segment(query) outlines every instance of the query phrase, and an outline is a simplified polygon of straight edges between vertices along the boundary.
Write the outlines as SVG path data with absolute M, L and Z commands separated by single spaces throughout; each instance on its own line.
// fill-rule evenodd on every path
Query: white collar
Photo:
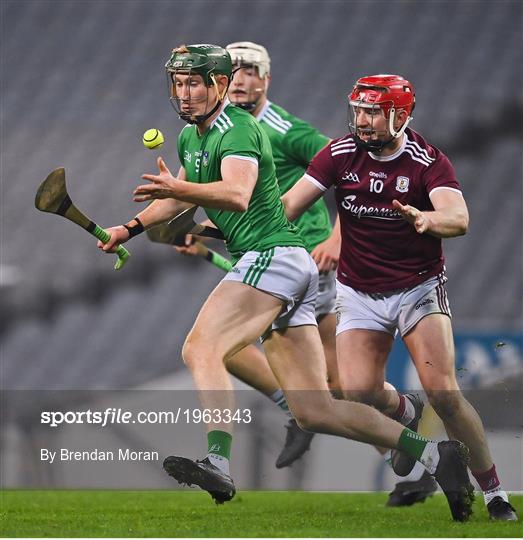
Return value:
M 260 111 L 256 117 L 256 120 L 261 121 L 261 120 L 264 116 L 265 115 L 267 110 L 270 106 L 272 103 L 267 99 L 265 104 Z
M 397 158 L 404 150 L 408 140 L 407 134 L 404 132 L 402 142 L 398 150 L 392 154 L 388 156 L 383 157 L 372 153 L 373 152 L 368 152 L 369 156 L 374 160 L 384 162 L 391 161 Z

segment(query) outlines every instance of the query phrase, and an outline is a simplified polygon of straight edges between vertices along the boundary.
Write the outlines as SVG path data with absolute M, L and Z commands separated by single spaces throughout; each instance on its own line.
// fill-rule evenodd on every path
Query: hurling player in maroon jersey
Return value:
M 347 398 L 365 400 L 400 421 L 415 400 L 384 389 L 386 363 L 396 332 L 400 334 L 412 358 L 430 402 L 442 420 L 449 435 L 464 442 L 470 449 L 470 468 L 483 492 L 491 519 L 516 520 L 517 516 L 500 484 L 479 416 L 460 391 L 455 374 L 454 348 L 449 305 L 444 284 L 446 280 L 441 239 L 464 235 L 468 227 L 468 211 L 452 166 L 447 157 L 409 127 L 415 102 L 414 89 L 410 82 L 397 75 L 379 75 L 359 78 L 350 95 L 350 133 L 330 142 L 312 161 L 305 175 L 283 198 L 288 216 L 292 221 L 330 188 L 334 188 L 341 225 L 342 243 L 337 279 L 337 351 L 340 382 Z M 408 474 L 415 462 L 404 454 L 392 451 L 393 469 L 402 476 Z

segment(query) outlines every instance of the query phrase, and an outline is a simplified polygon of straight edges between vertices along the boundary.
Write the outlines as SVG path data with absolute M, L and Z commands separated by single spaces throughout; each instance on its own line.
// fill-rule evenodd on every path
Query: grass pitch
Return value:
M 441 495 L 434 496 L 425 503 L 406 508 L 385 508 L 387 494 L 381 493 L 241 492 L 233 501 L 217 507 L 207 494 L 199 491 L 43 491 L 7 490 L 0 493 L 0 534 L 5 537 L 308 537 L 523 537 L 523 522 L 511 523 L 490 523 L 482 501 L 475 502 L 475 513 L 469 523 L 452 523 L 445 498 Z M 521 516 L 523 509 L 523 496 L 513 496 L 511 500 Z

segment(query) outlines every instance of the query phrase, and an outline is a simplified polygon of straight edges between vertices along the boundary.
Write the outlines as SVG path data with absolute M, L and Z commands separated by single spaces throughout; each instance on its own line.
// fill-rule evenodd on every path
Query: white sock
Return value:
M 485 503 L 485 505 L 488 505 L 490 501 L 499 496 L 500 497 L 506 502 L 509 502 L 507 493 L 506 492 L 502 490 L 500 486 L 497 486 L 499 487 L 492 490 L 483 492 L 484 499 Z
M 230 463 L 228 459 L 222 456 L 215 454 L 210 453 L 206 456 L 212 464 L 219 469 L 225 474 L 230 475 Z
M 403 477 L 402 476 L 402 481 L 409 481 L 414 482 L 420 480 L 423 475 L 425 472 L 425 468 L 422 463 L 418 462 L 416 462 L 416 463 L 412 470 L 407 476 Z
M 269 396 L 272 401 L 281 409 L 285 412 L 286 416 L 291 419 L 294 417 L 290 411 L 283 392 L 280 388 L 273 393 L 273 394 Z
M 423 464 L 419 462 L 416 462 L 411 472 L 407 476 L 403 477 L 399 477 L 401 482 L 409 481 L 414 482 L 420 480 L 426 470 Z M 384 454 L 382 456 L 385 462 L 388 466 L 392 468 L 391 457 L 391 450 L 386 450 L 388 451 Z
M 419 460 L 425 467 L 428 472 L 432 475 L 434 475 L 436 471 L 438 463 L 440 458 L 438 450 L 438 442 L 428 442 Z
M 407 425 L 414 419 L 415 415 L 415 409 L 413 404 L 410 399 L 406 396 L 404 396 L 405 398 L 405 411 L 400 421 L 401 424 L 406 426 Z

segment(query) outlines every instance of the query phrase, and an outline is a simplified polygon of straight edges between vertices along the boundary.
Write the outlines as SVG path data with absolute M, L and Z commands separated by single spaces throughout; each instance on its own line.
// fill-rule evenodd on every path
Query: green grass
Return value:
M 380 493 L 241 492 L 232 502 L 217 507 L 206 493 L 194 491 L 45 491 L 8 490 L 0 493 L 0 532 L 3 537 L 254 537 L 417 537 L 523 537 L 523 523 L 494 523 L 489 521 L 482 501 L 476 501 L 474 517 L 467 523 L 453 523 L 444 496 L 436 495 L 425 503 L 402 509 L 383 507 L 388 495 Z M 522 514 L 523 496 L 512 496 L 512 503 Z

